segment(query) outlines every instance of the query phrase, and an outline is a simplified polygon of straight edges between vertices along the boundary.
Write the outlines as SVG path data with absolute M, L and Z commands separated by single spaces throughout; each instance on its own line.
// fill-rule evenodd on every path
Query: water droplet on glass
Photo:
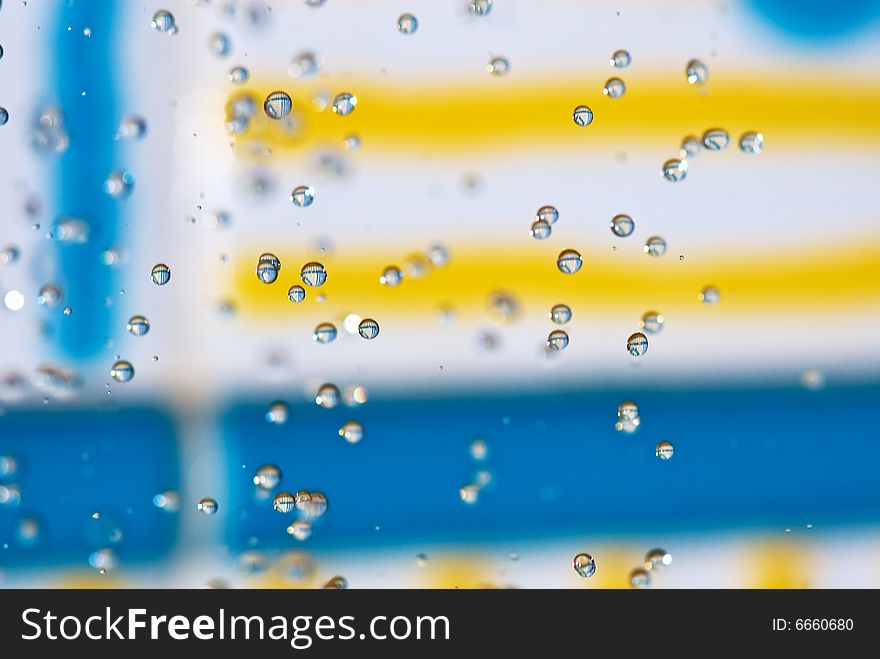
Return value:
M 150 328 L 150 324 L 147 318 L 141 315 L 134 315 L 127 321 L 126 328 L 129 333 L 135 336 L 142 336 L 147 334 Z
M 101 548 L 91 553 L 88 560 L 90 565 L 97 570 L 100 574 L 104 574 L 115 569 L 118 565 L 118 561 L 116 555 L 112 549 L 108 548 Z
M 335 340 L 337 336 L 337 328 L 331 323 L 321 323 L 315 327 L 313 334 L 313 339 L 318 343 L 323 344 L 327 344 Z
M 709 151 L 719 151 L 727 148 L 730 142 L 730 136 L 724 129 L 711 129 L 706 131 L 705 131 L 702 137 L 703 146 Z
M 250 76 L 248 69 L 243 66 L 236 66 L 231 68 L 228 74 L 228 77 L 231 83 L 239 85 L 246 83 Z
M 672 555 L 660 548 L 656 548 L 647 552 L 644 559 L 645 569 L 655 571 L 671 564 L 672 560 Z
M 627 350 L 630 355 L 637 357 L 646 353 L 648 348 L 648 341 L 646 336 L 640 332 L 635 332 L 627 340 Z
M 582 256 L 576 250 L 570 249 L 566 249 L 559 253 L 556 261 L 558 270 L 565 274 L 573 274 L 579 271 L 583 264 Z
M 374 319 L 365 318 L 358 323 L 358 332 L 361 337 L 368 340 L 374 339 L 378 335 L 380 330 L 379 325 Z
M 581 105 L 576 107 L 573 112 L 573 120 L 576 125 L 583 127 L 590 125 L 593 120 L 593 112 L 589 107 Z
M 280 492 L 273 498 L 273 507 L 275 511 L 285 514 L 295 510 L 295 496 L 288 492 Z
M 5 107 L 0 107 L 0 126 L 4 125 L 8 122 L 9 114 Z
M 407 13 L 403 13 L 397 20 L 398 31 L 402 34 L 408 35 L 416 32 L 419 24 L 417 19 L 414 15 Z
M 573 558 L 572 565 L 574 569 L 581 577 L 588 578 L 594 575 L 596 570 L 596 565 L 595 561 L 591 555 L 586 553 L 580 553 Z
M 111 366 L 110 373 L 111 377 L 118 382 L 122 383 L 130 381 L 134 376 L 134 369 L 131 363 L 125 360 L 118 360 Z
M 302 207 L 308 207 L 314 202 L 315 189 L 311 186 L 301 185 L 293 189 L 290 196 L 290 200 L 295 206 Z
M 633 588 L 640 589 L 650 587 L 650 577 L 647 571 L 641 568 L 637 568 L 630 573 L 629 580 L 630 586 Z
M 622 237 L 626 237 L 632 234 L 634 230 L 634 222 L 632 218 L 625 214 L 619 214 L 614 216 L 610 222 L 610 227 L 615 236 Z
M 550 224 L 544 220 L 540 219 L 536 219 L 530 226 L 529 233 L 531 237 L 537 240 L 543 240 L 549 238 L 552 232 L 552 228 Z
M 19 290 L 10 290 L 5 293 L 4 298 L 4 306 L 11 311 L 18 311 L 23 308 L 25 301 L 24 295 Z
M 694 136 L 687 136 L 682 141 L 680 149 L 680 156 L 685 159 L 694 157 L 700 154 L 702 147 L 701 140 Z
M 345 150 L 352 151 L 358 150 L 361 147 L 362 141 L 360 136 L 356 134 L 350 134 L 345 137 L 343 142 Z
M 275 401 L 270 404 L 266 413 L 265 418 L 268 423 L 279 425 L 285 424 L 289 416 L 289 407 L 287 403 L 283 401 Z
M 801 376 L 801 383 L 807 390 L 816 391 L 822 389 L 825 383 L 825 377 L 823 373 L 816 369 L 807 369 Z M 2 459 L 0 459 L 0 476 L 2 476 Z
M 210 35 L 208 41 L 208 47 L 210 52 L 217 57 L 227 57 L 231 51 L 232 45 L 229 36 L 221 32 L 215 32 Z
M 279 467 L 273 464 L 266 464 L 259 468 L 253 478 L 253 484 L 264 490 L 272 490 L 279 484 L 282 478 L 282 473 Z
M 462 502 L 469 505 L 477 503 L 479 497 L 480 487 L 474 484 L 469 484 L 459 488 L 459 495 Z
M 51 308 L 57 306 L 63 298 L 63 294 L 60 288 L 53 284 L 45 284 L 40 288 L 37 299 L 37 303 Z
M 484 16 L 490 13 L 493 4 L 493 0 L 473 0 L 469 6 L 469 11 L 472 16 Z
M 175 22 L 174 16 L 169 12 L 165 10 L 158 10 L 154 15 L 151 22 L 151 27 L 155 30 L 172 36 L 178 32 L 178 28 Z
M 663 327 L 665 319 L 661 313 L 654 311 L 646 311 L 641 317 L 639 324 L 640 329 L 646 332 L 654 334 L 660 332 Z
M 265 284 L 271 284 L 277 279 L 280 268 L 280 261 L 273 254 L 264 254 L 260 259 L 255 269 L 255 273 L 258 279 Z
M 674 447 L 672 443 L 664 441 L 657 443 L 655 451 L 656 456 L 662 460 L 668 460 L 672 458 L 674 453 Z
M 469 451 L 472 459 L 476 461 L 483 461 L 489 456 L 489 450 L 487 442 L 482 439 L 474 439 L 469 446 Z
M 309 262 L 302 267 L 300 275 L 302 281 L 307 285 L 311 287 L 315 287 L 323 285 L 327 279 L 327 272 L 325 267 L 323 264 L 316 262 Z
M 539 208 L 536 213 L 536 220 L 544 221 L 551 225 L 555 223 L 558 220 L 559 214 L 558 210 L 554 206 L 546 205 Z
M 626 88 L 624 81 L 617 77 L 613 77 L 607 80 L 603 88 L 603 94 L 612 99 L 616 99 L 621 97 L 625 94 Z
M 686 68 L 686 75 L 688 83 L 692 85 L 702 85 L 708 78 L 708 68 L 704 63 L 696 59 L 688 61 Z
M 385 268 L 379 279 L 380 283 L 383 285 L 391 287 L 396 287 L 402 280 L 404 276 L 403 272 L 397 266 L 391 265 Z
M 131 192 L 134 186 L 135 180 L 133 173 L 127 170 L 115 170 L 109 174 L 103 185 L 105 193 L 112 197 L 117 199 L 127 197 Z
M 152 268 L 150 277 L 153 283 L 160 286 L 167 284 L 170 280 L 171 276 L 171 269 L 165 264 L 159 263 Z
M 302 286 L 296 285 L 289 287 L 288 293 L 288 297 L 291 302 L 298 303 L 302 302 L 305 299 L 306 293 L 305 289 Z
M 670 159 L 665 161 L 662 167 L 662 174 L 665 179 L 672 182 L 680 181 L 686 179 L 688 168 L 687 160 L 681 159 Z
M 316 74 L 319 69 L 319 62 L 317 56 L 312 51 L 303 51 L 295 56 L 288 68 L 288 72 L 291 77 L 298 78 L 307 78 Z
M 503 57 L 498 56 L 492 58 L 487 65 L 487 71 L 491 74 L 497 76 L 504 76 L 509 72 L 510 66 L 509 61 Z
M 740 149 L 744 152 L 750 154 L 758 154 L 762 152 L 764 148 L 764 137 L 762 133 L 758 132 L 747 132 L 742 135 L 739 142 Z
M 302 519 L 299 519 L 292 522 L 287 528 L 287 533 L 299 541 L 306 541 L 312 534 L 312 525 L 310 521 Z
M 629 66 L 631 62 L 631 54 L 626 50 L 621 49 L 614 52 L 610 60 L 610 64 L 616 68 L 625 68 Z
M 348 582 L 345 577 L 341 576 L 334 576 L 324 584 L 323 589 L 348 589 Z
M 364 435 L 364 428 L 358 421 L 349 420 L 342 425 L 337 433 L 347 442 L 353 444 L 360 442 Z
M 340 398 L 340 390 L 336 385 L 329 383 L 325 383 L 319 387 L 315 399 L 316 404 L 323 408 L 328 409 L 334 408 L 338 405 Z
M 267 96 L 264 102 L 264 111 L 267 116 L 272 119 L 279 120 L 289 115 L 292 108 L 292 102 L 291 98 L 286 92 L 280 91 L 274 91 Z
M 702 303 L 709 305 L 717 304 L 720 299 L 720 292 L 715 286 L 708 286 L 703 288 L 699 295 L 699 298 Z
M 153 505 L 167 513 L 177 512 L 179 509 L 179 495 L 174 491 L 169 490 L 157 494 L 152 498 Z
M 658 236 L 653 236 L 648 238 L 643 248 L 644 252 L 649 255 L 655 257 L 663 256 L 667 250 L 667 246 L 665 240 Z
M 443 244 L 435 243 L 430 245 L 426 251 L 426 255 L 433 266 L 438 268 L 446 265 L 449 260 L 449 251 Z
M 559 325 L 565 324 L 570 321 L 572 314 L 570 307 L 565 304 L 557 304 L 552 307 L 548 315 L 551 321 Z
M 138 140 L 144 137 L 147 131 L 147 125 L 145 119 L 138 115 L 126 115 L 120 122 L 115 134 L 116 139 L 131 140 Z
M 350 93 L 344 92 L 337 95 L 333 100 L 332 111 L 336 114 L 343 116 L 350 114 L 354 110 L 357 103 L 357 97 Z
M 198 511 L 202 512 L 205 515 L 209 516 L 213 515 L 217 512 L 219 507 L 217 501 L 211 498 L 204 498 L 199 501 L 197 507 Z
M 15 263 L 20 257 L 20 252 L 19 248 L 12 246 L 8 246 L 0 252 L 0 263 L 4 264 L 8 264 Z
M 549 349 L 558 351 L 566 348 L 569 343 L 569 336 L 564 330 L 552 330 L 548 336 L 546 344 Z

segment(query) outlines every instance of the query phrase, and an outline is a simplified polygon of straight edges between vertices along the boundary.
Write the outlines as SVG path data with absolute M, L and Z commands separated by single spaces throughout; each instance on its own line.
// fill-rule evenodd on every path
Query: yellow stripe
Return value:
M 682 260 L 672 251 L 657 259 L 640 253 L 640 243 L 626 244 L 626 251 L 608 253 L 598 246 L 581 248 L 585 266 L 575 275 L 563 275 L 554 265 L 560 246 L 553 247 L 524 237 L 525 246 L 492 244 L 481 247 L 451 245 L 451 262 L 417 280 L 404 280 L 396 289 L 379 284 L 379 275 L 387 264 L 402 265 L 401 253 L 377 247 L 369 253 L 337 254 L 320 259 L 328 269 L 328 281 L 319 288 L 307 288 L 307 299 L 298 305 L 287 300 L 287 288 L 299 282 L 299 268 L 310 259 L 297 248 L 275 250 L 283 265 L 277 282 L 268 286 L 257 279 L 254 270 L 263 249 L 257 246 L 239 251 L 229 272 L 231 298 L 244 317 L 313 320 L 337 320 L 338 314 L 355 313 L 380 319 L 388 315 L 404 316 L 413 321 L 433 321 L 439 305 L 450 305 L 460 316 L 485 317 L 487 299 L 492 292 L 505 291 L 516 296 L 526 314 L 545 313 L 553 303 L 565 302 L 590 317 L 622 313 L 636 314 L 651 308 L 665 314 L 712 313 L 726 316 L 801 311 L 807 314 L 820 307 L 827 315 L 831 310 L 877 308 L 880 297 L 880 245 L 825 245 L 822 250 L 797 253 L 735 254 L 717 259 L 696 255 Z M 712 284 L 721 291 L 721 302 L 711 310 L 700 304 L 698 297 L 702 287 Z M 327 295 L 324 304 L 316 302 L 319 294 Z
M 295 104 L 292 115 L 301 126 L 294 132 L 283 129 L 284 122 L 270 120 L 259 110 L 244 136 L 272 145 L 273 153 L 292 154 L 304 147 L 340 143 L 347 133 L 358 132 L 371 152 L 402 151 L 432 156 L 529 146 L 568 149 L 579 154 L 597 144 L 625 149 L 663 145 L 673 157 L 683 136 L 718 126 L 728 129 L 733 137 L 752 129 L 764 133 L 769 149 L 812 149 L 844 141 L 847 148 L 875 149 L 880 141 L 880 81 L 833 78 L 802 78 L 756 70 L 753 74 L 716 72 L 705 87 L 690 87 L 682 71 L 640 71 L 626 72 L 627 92 L 623 98 L 614 100 L 604 97 L 600 89 L 611 72 L 595 72 L 575 78 L 541 79 L 487 77 L 481 85 L 461 85 L 452 80 L 393 86 L 372 80 L 323 79 L 320 84 L 289 79 L 259 82 L 247 88 L 262 109 L 262 100 L 274 89 L 288 90 Z M 343 118 L 328 110 L 316 111 L 311 100 L 318 89 L 336 92 L 348 91 L 357 95 L 358 103 L 353 113 Z M 594 124 L 581 128 L 572 122 L 572 109 L 583 103 L 593 108 Z M 251 140 L 237 139 L 238 153 L 245 157 L 251 152 L 241 145 Z

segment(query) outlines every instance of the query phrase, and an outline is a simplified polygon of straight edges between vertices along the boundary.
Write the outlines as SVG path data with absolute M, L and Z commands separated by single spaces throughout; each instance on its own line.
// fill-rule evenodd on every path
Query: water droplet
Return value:
M 484 16 L 490 13 L 493 4 L 493 0 L 473 0 L 469 6 L 469 11 L 472 16 Z
M 122 383 L 130 381 L 134 376 L 134 369 L 131 363 L 125 360 L 118 360 L 111 366 L 110 373 L 111 377 L 118 382 Z
M 650 587 L 650 577 L 647 571 L 641 568 L 637 568 L 630 573 L 629 580 L 630 586 L 633 588 L 640 589 Z
M 680 149 L 680 155 L 683 159 L 696 157 L 700 153 L 702 146 L 701 140 L 694 136 L 687 136 L 682 141 Z
M 686 70 L 686 77 L 689 84 L 694 85 L 701 85 L 705 83 L 708 78 L 708 68 L 701 60 L 693 59 L 687 63 Z
M 178 32 L 178 28 L 175 22 L 174 16 L 169 12 L 165 10 L 158 10 L 154 15 L 151 22 L 151 27 L 155 30 L 172 36 Z
M 360 441 L 364 435 L 364 427 L 358 422 L 353 420 L 349 420 L 342 425 L 338 432 L 338 433 L 343 439 L 349 443 L 354 444 Z
M 536 220 L 544 221 L 551 225 L 555 223 L 558 220 L 559 214 L 558 210 L 554 206 L 546 205 L 539 208 L 536 213 Z
M 150 324 L 147 318 L 141 315 L 134 315 L 127 322 L 126 328 L 129 333 L 135 336 L 142 336 L 148 333 L 150 328 Z
M 576 250 L 570 249 L 566 249 L 559 253 L 556 261 L 558 270 L 565 274 L 573 274 L 579 271 L 583 264 L 582 256 Z
M 572 565 L 574 569 L 581 577 L 588 578 L 594 575 L 596 570 L 596 565 L 595 561 L 591 555 L 586 553 L 580 553 L 573 558 Z
M 298 303 L 302 302 L 305 299 L 306 293 L 305 289 L 302 286 L 296 285 L 289 287 L 288 293 L 288 297 L 291 302 Z
M 699 295 L 699 298 L 702 303 L 709 305 L 713 305 L 718 303 L 720 299 L 720 292 L 715 286 L 708 286 L 703 288 Z
M 19 290 L 9 290 L 4 296 L 4 306 L 11 311 L 18 311 L 23 308 L 25 301 L 24 295 Z
M 313 333 L 313 339 L 318 343 L 323 344 L 327 344 L 335 340 L 337 336 L 337 328 L 331 323 L 325 323 L 327 322 L 317 325 Z
M 20 487 L 16 484 L 10 484 L 8 485 L 0 485 L 0 506 L 13 507 L 20 505 L 21 499 L 21 492 Z
M 324 584 L 323 589 L 348 589 L 348 582 L 346 578 L 342 576 L 334 576 Z
M 641 317 L 639 324 L 640 329 L 653 334 L 658 333 L 662 330 L 665 320 L 661 313 L 654 311 L 646 311 Z
M 115 569 L 118 564 L 116 555 L 112 549 L 108 548 L 101 548 L 91 553 L 88 560 L 90 565 L 97 570 L 100 574 L 104 574 Z
M 345 137 L 343 143 L 346 150 L 350 151 L 354 151 L 360 149 L 362 142 L 361 137 L 356 134 L 350 134 Z
M 480 488 L 474 484 L 469 484 L 459 488 L 459 495 L 462 502 L 469 505 L 477 503 L 479 496 Z
M 509 72 L 510 66 L 509 62 L 506 58 L 499 56 L 493 57 L 487 65 L 487 71 L 491 74 L 497 76 L 504 76 Z
M 116 199 L 127 197 L 131 192 L 134 186 L 135 180 L 133 173 L 127 170 L 115 170 L 109 174 L 103 185 L 105 193 Z
M 537 240 L 543 240 L 549 238 L 552 232 L 552 228 L 550 224 L 544 220 L 540 219 L 536 219 L 530 226 L 529 233 L 531 237 Z
M 37 303 L 51 308 L 57 306 L 63 298 L 63 294 L 60 288 L 53 284 L 45 284 L 40 288 L 37 299 Z
M 316 404 L 323 408 L 328 409 L 334 408 L 338 405 L 340 398 L 340 390 L 336 385 L 329 383 L 325 383 L 319 387 L 315 399 Z
M 275 511 L 285 514 L 295 510 L 295 496 L 288 492 L 280 492 L 273 498 L 273 507 Z
M 724 129 L 711 129 L 706 131 L 705 131 L 702 137 L 703 146 L 709 151 L 719 151 L 727 148 L 730 142 L 730 136 Z
M 116 139 L 131 140 L 138 140 L 144 137 L 147 131 L 147 124 L 144 118 L 138 115 L 126 115 L 120 122 L 115 134 Z
M 434 267 L 443 267 L 449 262 L 449 251 L 443 244 L 435 243 L 428 247 L 426 254 L 429 260 Z
M 404 276 L 403 272 L 397 266 L 389 265 L 384 270 L 379 279 L 380 284 L 391 287 L 396 287 L 402 280 Z
M 429 558 L 427 554 L 423 553 L 420 553 L 415 556 L 416 566 L 422 568 L 427 566 Z
M 688 168 L 687 160 L 681 159 L 670 159 L 665 161 L 662 167 L 662 174 L 665 179 L 672 182 L 680 181 L 686 179 Z
M 619 418 L 634 420 L 639 419 L 639 407 L 632 401 L 625 401 L 619 404 L 618 413 Z
M 655 571 L 671 564 L 672 560 L 672 555 L 660 548 L 656 548 L 647 552 L 644 559 L 645 569 Z
M 282 478 L 282 473 L 279 467 L 273 464 L 266 464 L 259 468 L 253 478 L 253 484 L 265 490 L 272 490 L 279 484 Z
M 630 66 L 631 61 L 631 55 L 627 50 L 621 49 L 614 52 L 610 60 L 610 65 L 620 69 Z
M 632 234 L 634 230 L 634 222 L 632 218 L 625 214 L 619 214 L 614 216 L 610 222 L 610 227 L 615 236 L 622 237 L 626 237 Z
M 12 246 L 8 246 L 0 252 L 0 263 L 4 264 L 8 264 L 15 263 L 20 257 L 20 252 L 19 248 Z
M 570 321 L 572 314 L 570 307 L 565 304 L 557 304 L 552 307 L 548 315 L 549 315 L 550 320 L 556 324 L 561 325 L 568 323 Z
M 474 439 L 469 446 L 469 451 L 472 459 L 476 461 L 483 461 L 489 456 L 489 450 L 487 442 L 482 439 Z
M 344 92 L 337 95 L 334 99 L 332 107 L 332 111 L 336 114 L 343 116 L 350 114 L 354 110 L 357 103 L 357 97 L 349 92 Z
M 210 35 L 208 41 L 208 47 L 210 52 L 214 55 L 221 58 L 228 56 L 232 48 L 231 40 L 227 34 L 220 32 L 215 32 Z
M 277 279 L 281 266 L 280 261 L 272 254 L 267 253 L 261 256 L 259 261 L 255 269 L 255 273 L 258 279 L 265 284 L 271 284 Z
M 583 127 L 590 125 L 593 120 L 593 112 L 589 107 L 581 105 L 576 107 L 573 112 L 573 120 L 576 125 Z
M 311 186 L 301 185 L 293 189 L 290 196 L 290 200 L 295 206 L 302 207 L 308 207 L 314 202 L 315 189 Z
M 159 263 L 154 266 L 151 271 L 151 279 L 154 284 L 162 286 L 168 283 L 171 277 L 171 269 L 165 263 Z
M 816 391 L 822 389 L 825 383 L 825 377 L 823 373 L 816 369 L 809 369 L 804 371 L 801 377 L 801 383 L 807 390 Z M 0 458 L 0 476 L 2 476 L 2 458 Z
M 285 424 L 289 416 L 290 409 L 287 403 L 281 400 L 270 403 L 264 419 L 269 423 L 279 425 Z
M 264 102 L 264 111 L 267 116 L 272 119 L 279 120 L 289 115 L 292 108 L 292 102 L 291 98 L 286 92 L 280 91 L 274 91 L 267 96 Z
M 312 534 L 312 524 L 307 520 L 299 519 L 292 522 L 287 528 L 287 533 L 299 541 L 306 541 Z
M 564 330 L 552 330 L 548 336 L 546 344 L 549 349 L 558 351 L 566 348 L 569 343 L 569 336 Z
M 374 319 L 366 318 L 359 322 L 358 327 L 358 332 L 361 337 L 368 340 L 374 339 L 378 335 L 380 330 L 379 325 Z
M 397 24 L 399 32 L 406 35 L 412 34 L 416 32 L 418 28 L 418 21 L 416 17 L 409 13 L 403 13 L 398 19 Z
M 653 236 L 648 238 L 643 248 L 644 252 L 649 255 L 655 257 L 663 256 L 667 250 L 667 246 L 665 240 L 658 236 Z
M 313 76 L 318 72 L 320 65 L 317 56 L 312 51 L 303 51 L 295 56 L 288 68 L 288 72 L 291 77 L 298 78 L 307 78 Z
M 0 107 L 0 126 L 4 125 L 8 122 L 9 114 L 5 107 Z
M 747 132 L 742 135 L 739 142 L 740 149 L 744 152 L 750 154 L 758 154 L 762 152 L 764 148 L 764 137 L 762 133 L 758 132 Z
M 228 74 L 230 82 L 238 85 L 246 83 L 249 79 L 250 76 L 249 71 L 245 66 L 236 66 L 231 68 Z
M 621 97 L 625 94 L 626 88 L 624 81 L 617 77 L 613 77 L 607 80 L 603 88 L 603 94 L 612 99 L 616 99 Z
M 0 478 L 4 478 L 4 479 L 13 477 L 16 473 L 18 469 L 18 461 L 14 456 L 4 455 L 0 457 Z
M 323 285 L 327 279 L 327 272 L 325 267 L 323 264 L 316 262 L 309 262 L 302 267 L 300 275 L 302 281 L 307 285 L 311 287 L 317 287 Z
M 630 355 L 637 357 L 646 353 L 648 348 L 648 341 L 646 336 L 640 332 L 635 332 L 627 340 L 627 350 Z
M 672 443 L 664 441 L 657 443 L 655 451 L 656 456 L 662 460 L 668 460 L 672 458 L 674 454 L 674 447 Z
M 211 498 L 204 498 L 199 501 L 197 507 L 198 511 L 202 512 L 204 515 L 209 516 L 213 515 L 217 512 L 219 507 L 217 502 Z

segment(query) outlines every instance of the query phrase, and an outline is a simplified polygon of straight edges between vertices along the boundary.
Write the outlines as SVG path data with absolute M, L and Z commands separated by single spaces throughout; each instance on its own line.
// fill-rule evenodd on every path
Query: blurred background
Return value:
M 451 0 L 170 0 L 136 3 L 89 0 L 3 0 L 0 17 L 0 586 L 319 587 L 339 575 L 352 587 L 880 587 L 880 462 L 873 416 L 880 398 L 880 235 L 874 190 L 880 170 L 880 2 L 856 0 L 842 7 L 816 0 L 697 1 Z

